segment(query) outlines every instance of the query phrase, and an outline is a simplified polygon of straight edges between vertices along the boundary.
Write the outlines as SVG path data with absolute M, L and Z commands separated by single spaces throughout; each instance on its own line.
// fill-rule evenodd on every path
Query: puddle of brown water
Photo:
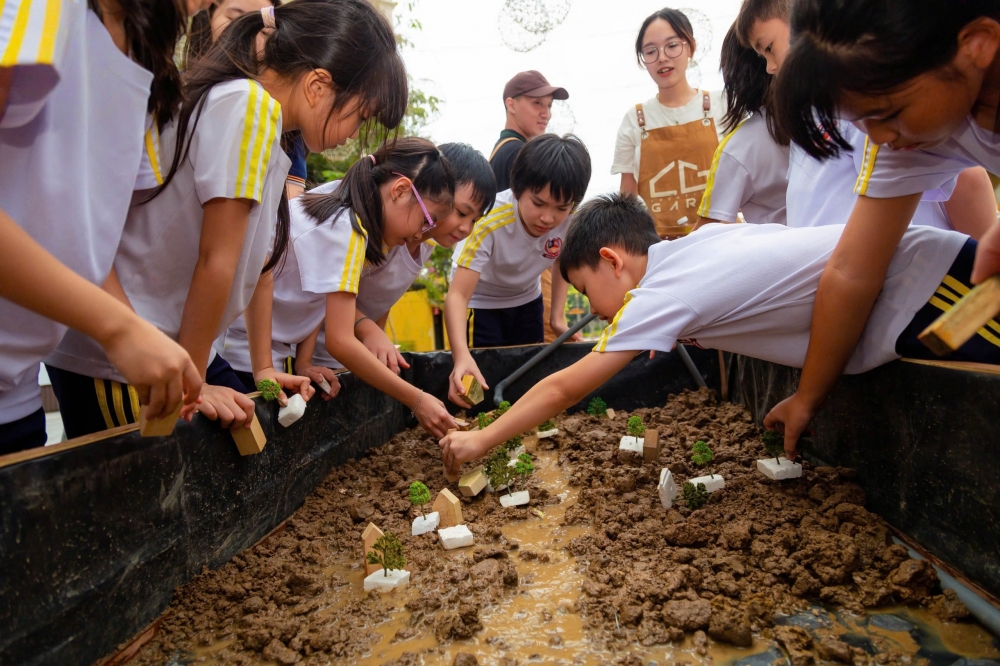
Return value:
M 413 571 L 410 586 L 382 598 L 391 609 L 388 621 L 372 629 L 382 636 L 368 657 L 350 662 L 362 666 L 373 666 L 399 657 L 406 652 L 424 654 L 424 664 L 450 664 L 459 652 L 474 654 L 483 666 L 497 663 L 503 656 L 527 663 L 590 665 L 607 664 L 617 656 L 594 648 L 586 638 L 585 617 L 574 611 L 584 578 L 576 567 L 583 566 L 563 549 L 569 541 L 592 530 L 589 526 L 559 526 L 564 512 L 577 501 L 578 489 L 569 487 L 554 452 L 535 452 L 535 474 L 540 484 L 563 502 L 546 508 L 544 518 L 532 515 L 528 520 L 509 522 L 503 529 L 507 540 L 519 543 L 521 549 L 548 554 L 550 561 L 522 560 L 518 551 L 510 551 L 520 576 L 520 585 L 510 598 L 481 615 L 485 629 L 473 639 L 440 646 L 432 633 L 425 631 L 411 639 L 393 643 L 397 631 L 408 626 L 411 613 L 403 606 L 416 592 L 420 572 Z M 997 659 L 1000 655 L 993 637 L 979 625 L 968 623 L 943 623 L 924 609 L 888 608 L 877 612 L 896 614 L 921 627 L 938 649 L 970 658 Z M 677 646 L 634 647 L 631 651 L 648 663 L 735 664 L 741 659 L 764 651 L 771 644 L 756 636 L 752 647 L 739 649 L 709 641 L 707 654 L 699 656 L 689 638 Z M 820 632 L 838 636 L 848 632 L 868 638 L 881 651 L 891 650 L 910 657 L 914 663 L 932 663 L 916 656 L 922 647 L 908 632 L 890 631 L 869 624 L 865 617 L 839 613 L 827 615 L 834 625 Z M 329 591 L 329 605 L 317 612 L 322 615 L 332 614 L 352 600 L 362 598 L 364 573 L 360 563 L 346 560 L 326 570 L 343 576 L 349 584 Z M 210 665 L 219 663 L 213 656 L 233 642 L 232 637 L 196 651 L 195 663 Z M 473 547 L 440 554 L 447 558 L 471 558 Z M 260 664 L 275 663 L 261 659 Z

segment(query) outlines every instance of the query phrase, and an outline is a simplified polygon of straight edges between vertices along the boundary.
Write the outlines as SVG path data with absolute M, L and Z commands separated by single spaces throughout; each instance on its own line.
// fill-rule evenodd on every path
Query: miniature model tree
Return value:
M 554 430 L 557 428 L 556 423 L 550 419 L 538 426 L 538 430 L 544 432 Z
M 480 412 L 477 416 L 477 422 L 480 430 L 483 430 L 491 424 L 494 420 L 485 412 Z
M 257 384 L 257 388 L 264 400 L 269 401 L 276 400 L 282 391 L 281 386 L 276 381 L 269 379 L 262 379 Z
M 607 415 L 607 406 L 604 400 L 599 397 L 595 397 L 590 402 L 587 408 L 587 413 L 595 417 L 599 418 Z
M 513 474 L 514 480 L 519 479 L 526 479 L 535 470 L 530 456 L 526 453 L 521 453 L 518 457 L 513 469 Z M 512 483 L 508 485 L 508 494 L 510 494 L 510 485 L 513 485 L 513 479 Z
M 505 447 L 501 446 L 496 449 L 487 461 L 485 467 L 485 472 L 494 491 L 510 483 L 514 475 L 514 468 L 510 466 L 510 457 Z
M 774 458 L 776 463 L 780 462 L 778 457 L 784 454 L 784 434 L 775 430 L 765 430 L 761 436 L 764 447 L 769 456 Z
M 645 430 L 645 428 L 640 417 L 636 416 L 631 416 L 628 420 L 627 425 L 627 429 L 630 436 L 638 438 L 643 437 Z
M 709 495 L 708 491 L 703 483 L 693 484 L 689 482 L 685 482 L 682 491 L 682 497 L 687 507 L 693 510 L 700 508 L 707 502 Z
M 704 441 L 699 440 L 693 445 L 691 458 L 695 465 L 702 467 L 708 464 L 715 457 L 712 451 Z
M 409 497 L 412 505 L 418 508 L 422 516 L 426 518 L 423 506 L 431 501 L 431 496 L 429 490 L 425 484 L 420 481 L 414 481 L 410 486 L 410 493 Z
M 371 564 L 377 564 L 382 566 L 387 578 L 390 570 L 401 570 L 406 563 L 401 540 L 391 532 L 387 532 L 376 540 L 366 557 L 367 561 Z
M 515 436 L 506 441 L 502 446 L 506 451 L 511 452 L 515 451 L 522 446 L 523 440 L 520 435 L 515 435 Z
M 497 407 L 494 411 L 493 416 L 494 420 L 500 417 L 510 409 L 511 405 L 510 401 L 502 401 Z

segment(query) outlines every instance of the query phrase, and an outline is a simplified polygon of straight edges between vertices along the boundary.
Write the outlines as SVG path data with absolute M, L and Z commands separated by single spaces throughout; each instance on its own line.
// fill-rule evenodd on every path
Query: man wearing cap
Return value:
M 553 100 L 568 100 L 568 94 L 565 89 L 552 86 L 540 72 L 532 70 L 516 74 L 505 86 L 503 96 L 506 113 L 506 123 L 490 157 L 490 163 L 497 181 L 497 191 L 501 192 L 509 189 L 509 176 L 514 160 L 522 145 L 528 140 L 544 133 L 551 116 L 551 108 Z

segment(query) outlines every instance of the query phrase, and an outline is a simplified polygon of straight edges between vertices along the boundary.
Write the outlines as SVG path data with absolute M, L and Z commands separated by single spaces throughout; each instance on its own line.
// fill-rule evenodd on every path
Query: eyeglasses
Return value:
M 662 48 L 663 54 L 670 59 L 675 59 L 683 53 L 684 46 L 688 43 L 684 40 L 676 40 L 665 43 Z M 640 53 L 643 63 L 648 64 L 654 63 L 658 60 L 661 47 L 650 45 L 643 48 Z
M 410 184 L 413 193 L 424 215 L 426 221 L 421 230 L 421 234 L 426 233 L 435 227 L 436 225 L 426 207 L 415 187 L 412 180 L 402 174 L 393 171 L 393 174 L 407 179 Z

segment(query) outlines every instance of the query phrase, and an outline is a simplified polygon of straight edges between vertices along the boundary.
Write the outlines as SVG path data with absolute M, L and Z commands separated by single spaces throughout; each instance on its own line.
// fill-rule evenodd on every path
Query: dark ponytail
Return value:
M 772 77 L 767 73 L 765 61 L 752 49 L 741 43 L 734 24 L 726 34 L 721 49 L 721 67 L 727 104 L 727 110 L 721 122 L 724 131 L 728 133 L 732 131 L 752 114 L 762 113 L 767 108 Z M 772 115 L 769 113 L 765 115 L 769 133 L 779 144 L 786 145 L 788 140 L 783 143 L 777 138 Z
M 408 99 L 406 75 L 391 25 L 367 0 L 297 0 L 274 9 L 275 28 L 269 32 L 258 60 L 257 36 L 265 28 L 261 12 L 249 13 L 233 21 L 207 53 L 191 65 L 184 79 L 184 101 L 177 118 L 177 144 L 169 171 L 151 198 L 157 196 L 169 184 L 188 152 L 206 96 L 213 86 L 232 80 L 255 77 L 267 69 L 289 82 L 315 69 L 324 69 L 330 74 L 336 97 L 327 122 L 339 111 L 362 109 L 387 128 L 396 128 L 404 116 Z M 281 262 L 288 243 L 289 213 L 283 186 L 272 253 L 262 272 L 268 272 Z
M 343 210 L 352 211 L 351 224 L 361 234 L 356 218 L 360 218 L 367 234 L 366 261 L 374 266 L 380 265 L 385 259 L 383 248 L 384 225 L 382 197 L 379 186 L 402 175 L 410 179 L 422 199 L 444 204 L 453 200 L 455 189 L 455 177 L 449 164 L 432 142 L 418 137 L 400 137 L 392 143 L 386 141 L 370 156 L 363 156 L 350 168 L 335 191 L 328 194 L 302 194 L 303 210 L 321 224 Z
M 174 49 L 186 26 L 186 14 L 183 0 L 117 0 L 123 15 L 124 30 L 130 58 L 153 74 L 147 111 L 161 128 L 171 120 L 181 103 L 181 84 L 179 72 L 174 61 Z M 88 7 L 103 20 L 101 9 L 98 0 L 88 0 Z
M 814 158 L 825 159 L 851 147 L 837 129 L 838 108 L 846 91 L 868 96 L 885 94 L 907 83 L 920 74 L 949 67 L 958 50 L 958 34 L 966 25 L 980 17 L 997 18 L 1000 14 L 1000 0 L 796 0 L 792 9 L 790 48 L 775 83 L 775 116 L 779 128 Z
M 206 10 L 202 11 L 190 18 L 183 57 L 183 67 L 186 69 L 209 51 L 213 43 L 211 21 L 216 11 L 223 9 L 224 0 L 214 3 Z M 272 0 L 271 5 L 275 7 L 281 6 L 281 0 Z

